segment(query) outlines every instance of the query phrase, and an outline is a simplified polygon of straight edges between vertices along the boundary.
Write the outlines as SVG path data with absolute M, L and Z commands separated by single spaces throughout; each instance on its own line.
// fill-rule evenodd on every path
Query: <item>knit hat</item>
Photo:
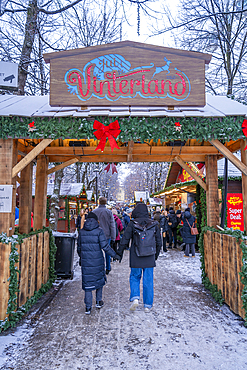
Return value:
M 181 210 L 177 210 L 176 213 L 177 214 L 181 214 Z
M 189 211 L 190 213 L 190 208 L 188 206 L 185 210 L 185 211 Z
M 160 207 L 156 207 L 156 212 L 160 212 L 161 211 Z
M 97 222 L 98 220 L 98 219 L 97 215 L 93 212 L 89 212 L 87 218 L 87 219 L 92 218 L 94 218 Z

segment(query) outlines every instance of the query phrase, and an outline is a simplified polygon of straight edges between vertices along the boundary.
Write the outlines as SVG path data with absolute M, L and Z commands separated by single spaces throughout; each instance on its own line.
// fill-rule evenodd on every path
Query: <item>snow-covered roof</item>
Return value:
M 83 186 L 83 183 L 63 183 L 65 184 L 61 184 L 60 195 L 62 195 L 75 196 L 79 194 Z M 47 187 L 47 195 L 51 195 L 53 194 L 54 184 L 48 184 Z M 32 194 L 34 197 L 35 193 L 35 184 L 33 184 L 32 187 Z
M 49 104 L 49 95 L 43 96 L 27 96 L 5 95 L 0 95 L 0 116 L 12 116 L 35 117 L 64 117 L 68 116 L 79 117 L 104 116 L 138 116 L 157 117 L 161 116 L 176 117 L 208 117 L 241 116 L 247 116 L 247 106 L 223 96 L 213 96 L 209 94 L 206 94 L 206 107 L 175 107 L 174 110 L 168 110 L 168 107 L 162 106 L 112 106 L 108 107 L 96 106 L 87 107 L 86 109 L 81 109 L 81 107 L 51 107 Z
M 228 177 L 239 177 L 242 175 L 241 171 L 228 160 Z M 218 160 L 217 164 L 218 170 L 218 176 L 224 176 L 224 172 L 225 158 L 221 158 L 223 159 Z M 239 152 L 235 152 L 237 153 L 233 153 L 241 162 L 241 153 Z

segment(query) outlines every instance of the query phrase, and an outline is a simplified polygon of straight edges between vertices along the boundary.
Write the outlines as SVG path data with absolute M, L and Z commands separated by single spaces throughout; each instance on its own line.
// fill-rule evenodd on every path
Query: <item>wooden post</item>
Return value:
M 242 188 L 243 200 L 244 204 L 243 204 L 244 222 L 244 226 L 245 232 L 247 229 L 247 176 L 242 173 Z M 244 165 L 247 165 L 247 151 L 244 150 L 247 144 L 247 140 L 241 139 L 240 145 L 241 151 L 241 160 Z
M 45 227 L 46 219 L 46 215 L 47 193 L 47 176 L 48 162 L 48 158 L 44 156 L 39 156 L 37 157 L 36 180 L 35 195 L 34 210 L 34 229 L 37 230 L 43 228 L 44 225 Z
M 216 227 L 216 225 L 219 225 L 219 206 L 218 183 L 218 179 L 217 160 L 217 156 L 210 155 L 205 157 L 206 170 L 207 192 L 206 190 L 207 210 L 207 222 L 208 226 L 212 227 Z
M 17 140 L 9 139 L 3 140 L 5 139 L 0 139 L 0 159 L 1 157 L 0 166 L 0 184 L 5 185 L 13 185 L 12 206 L 12 213 L 0 213 L 0 232 L 5 232 L 10 237 L 14 232 L 15 217 L 16 197 L 16 177 L 12 178 L 12 167 L 16 164 L 17 160 Z
M 31 222 L 32 200 L 32 169 L 33 167 L 31 162 L 30 164 L 25 167 L 22 171 L 21 173 L 19 203 L 20 207 L 19 216 L 19 231 L 22 235 L 23 233 L 28 234 L 31 230 Z

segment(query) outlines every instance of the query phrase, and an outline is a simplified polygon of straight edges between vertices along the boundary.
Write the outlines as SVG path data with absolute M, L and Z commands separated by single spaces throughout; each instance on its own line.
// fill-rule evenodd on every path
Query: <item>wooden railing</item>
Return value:
M 22 244 L 17 246 L 19 257 L 19 261 L 16 266 L 20 273 L 18 274 L 19 290 L 17 294 L 17 305 L 19 307 L 26 303 L 27 299 L 32 297 L 35 291 L 38 291 L 41 287 L 41 285 L 46 283 L 49 278 L 49 235 L 48 231 L 35 235 L 33 235 L 23 240 Z M 9 257 L 11 250 L 11 244 L 0 244 L 0 320 L 5 320 L 9 296 L 9 283 L 8 279 L 10 275 L 10 270 Z
M 243 303 L 241 297 L 242 291 L 244 286 L 241 282 L 239 273 L 242 267 L 242 251 L 238 242 L 237 239 L 231 236 L 210 231 L 207 231 L 204 235 L 205 270 L 206 273 L 211 283 L 216 284 L 221 291 L 226 304 L 228 305 L 233 312 L 239 315 L 243 318 L 245 317 L 245 312 L 242 308 Z

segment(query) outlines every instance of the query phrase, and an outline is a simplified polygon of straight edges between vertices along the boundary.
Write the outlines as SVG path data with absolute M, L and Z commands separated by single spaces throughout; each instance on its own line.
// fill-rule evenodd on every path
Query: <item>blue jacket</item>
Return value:
M 96 219 L 92 218 L 87 218 L 85 222 L 84 227 L 79 231 L 79 235 L 77 243 L 77 252 L 81 260 L 82 284 L 82 289 L 87 291 L 91 291 L 99 288 L 104 286 L 106 281 L 105 268 L 105 262 L 103 253 L 102 249 L 113 258 L 117 254 L 112 250 L 107 241 L 104 233 L 102 229 Z

